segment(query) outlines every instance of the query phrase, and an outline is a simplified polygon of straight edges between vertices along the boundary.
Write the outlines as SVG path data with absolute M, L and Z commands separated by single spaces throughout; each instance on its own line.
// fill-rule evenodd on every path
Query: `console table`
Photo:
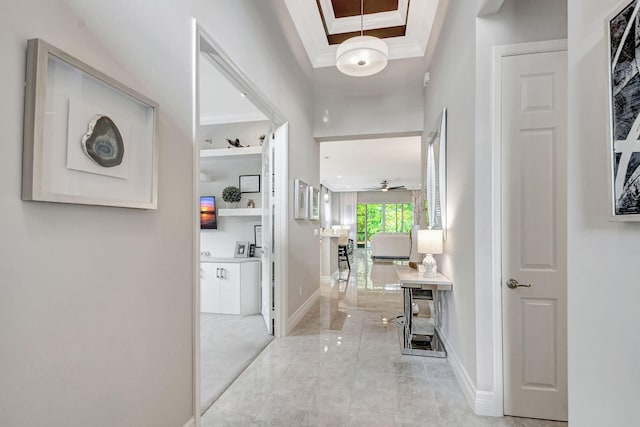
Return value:
M 404 329 L 402 347 L 402 354 L 411 355 L 417 355 L 443 358 L 447 356 L 446 350 L 438 334 L 439 314 L 440 305 L 439 296 L 440 291 L 452 291 L 452 282 L 445 276 L 439 273 L 436 277 L 430 278 L 423 277 L 423 273 L 405 266 L 396 266 L 396 272 L 403 291 L 404 305 Z M 433 310 L 430 317 L 419 314 L 414 315 L 412 311 L 413 300 L 433 300 Z

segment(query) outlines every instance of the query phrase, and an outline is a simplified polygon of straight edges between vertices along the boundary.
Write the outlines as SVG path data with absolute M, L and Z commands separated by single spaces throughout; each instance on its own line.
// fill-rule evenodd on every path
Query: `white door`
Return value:
M 566 209 L 567 123 L 567 51 L 552 52 L 504 57 L 501 64 L 502 206 L 502 274 L 504 373 L 504 412 L 508 415 L 558 420 L 567 420 L 567 390 Z
M 264 319 L 268 332 L 274 335 L 275 291 L 275 249 L 274 244 L 275 218 L 275 202 L 276 198 L 275 189 L 275 151 L 277 146 L 285 147 L 288 136 L 288 124 L 284 124 L 268 136 L 263 143 L 263 164 L 262 175 L 263 179 L 262 194 L 262 204 L 263 208 L 262 221 L 262 261 L 261 284 L 261 313 Z

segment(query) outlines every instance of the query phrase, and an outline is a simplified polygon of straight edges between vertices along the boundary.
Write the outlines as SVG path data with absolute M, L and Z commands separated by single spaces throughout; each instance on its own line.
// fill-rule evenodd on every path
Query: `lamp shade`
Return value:
M 443 234 L 442 230 L 435 230 L 418 230 L 418 252 L 424 254 L 441 254 L 443 251 Z
M 388 60 L 388 46 L 384 41 L 378 38 L 370 36 L 357 36 L 349 39 L 340 44 L 337 50 L 336 57 L 336 65 L 339 71 L 349 76 L 360 77 L 369 76 L 377 73 L 381 71 L 386 67 Z

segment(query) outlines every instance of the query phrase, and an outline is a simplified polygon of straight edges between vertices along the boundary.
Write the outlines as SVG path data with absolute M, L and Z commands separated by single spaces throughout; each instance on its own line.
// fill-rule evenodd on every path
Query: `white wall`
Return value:
M 395 190 L 386 192 L 378 191 L 357 192 L 357 197 L 358 203 L 411 203 L 412 201 L 411 197 L 412 195 L 411 191 L 405 190 Z
M 471 384 L 478 392 L 494 392 L 492 317 L 490 269 L 491 207 L 491 93 L 492 47 L 497 45 L 562 38 L 566 36 L 566 2 L 561 0 L 506 0 L 499 14 L 476 19 L 482 1 L 476 1 L 472 5 L 458 1 L 443 2 L 447 9 L 437 44 L 427 57 L 431 80 L 425 91 L 425 130 L 430 131 L 443 107 L 448 108 L 447 175 L 447 216 L 448 228 L 444 254 L 440 257 L 439 266 L 454 282 L 454 290 L 445 300 L 444 330 L 453 350 L 459 358 Z
M 438 257 L 438 268 L 454 282 L 454 290 L 444 298 L 443 330 L 449 341 L 452 349 L 458 356 L 471 381 L 475 383 L 476 373 L 475 317 L 474 240 L 474 189 L 475 83 L 472 77 L 475 67 L 475 17 L 479 1 L 474 1 L 475 7 L 469 2 L 451 0 L 448 8 L 429 71 L 431 80 L 425 91 L 425 128 L 424 143 L 426 136 L 435 125 L 443 107 L 448 108 L 447 141 L 447 235 L 444 249 L 445 253 Z
M 311 66 L 283 1 L 226 0 L 194 0 L 195 16 L 206 31 L 243 72 L 281 112 L 289 122 L 289 171 L 288 272 L 289 289 L 286 310 L 289 317 L 318 289 L 320 272 L 319 263 L 320 256 L 318 238 L 313 236 L 313 229 L 319 227 L 319 221 L 292 220 L 293 206 L 293 180 L 298 178 L 319 188 L 319 148 L 312 135 L 312 101 Z
M 476 20 L 476 138 L 475 161 L 475 191 L 476 197 L 475 210 L 476 294 L 478 311 L 476 315 L 478 379 L 477 388 L 484 391 L 493 391 L 494 362 L 492 324 L 493 319 L 492 286 L 496 286 L 491 281 L 491 244 L 492 232 L 490 225 L 492 220 L 491 203 L 492 142 L 491 127 L 492 90 L 491 85 L 493 59 L 492 50 L 493 46 L 547 40 L 567 38 L 567 7 L 566 0 L 505 0 L 499 13 L 482 17 Z
M 222 148 L 226 148 L 230 147 L 226 139 L 234 140 L 239 138 L 241 146 L 260 146 L 259 136 L 268 134 L 271 130 L 272 126 L 270 121 L 254 121 L 252 122 L 244 122 L 201 126 L 199 137 L 200 138 L 199 145 L 201 149 Z M 205 141 L 211 138 L 211 142 Z
M 610 202 L 607 189 L 609 167 L 608 162 L 609 135 L 608 131 L 607 58 L 607 45 L 604 28 L 605 18 L 621 3 L 617 0 L 569 0 L 569 80 L 568 251 L 568 265 L 569 287 L 568 291 L 569 381 L 569 417 L 571 425 L 583 427 L 610 426 L 629 426 L 638 424 L 636 410 L 640 393 L 640 371 L 637 367 L 640 350 L 638 303 L 640 299 L 640 277 L 638 273 L 638 243 L 640 239 L 640 224 L 608 222 Z M 598 350 L 594 349 L 595 336 Z
M 423 127 L 423 106 L 422 91 L 424 72 L 424 62 L 421 58 L 391 61 L 383 71 L 376 75 L 364 78 L 356 78 L 343 75 L 334 67 L 319 68 L 314 70 L 314 136 L 318 138 L 330 138 L 367 135 L 400 134 L 408 132 L 421 132 Z M 323 122 L 324 110 L 328 110 L 329 122 Z
M 189 2 L 159 0 L 151 7 L 124 0 L 28 0 L 0 3 L 0 51 L 2 55 L 0 111 L 0 127 L 4 133 L 0 147 L 0 329 L 0 426 L 182 426 L 193 414 L 192 381 L 192 218 L 191 51 L 191 26 Z M 20 201 L 26 39 L 38 37 L 47 41 L 159 102 L 159 208 L 153 211 Z

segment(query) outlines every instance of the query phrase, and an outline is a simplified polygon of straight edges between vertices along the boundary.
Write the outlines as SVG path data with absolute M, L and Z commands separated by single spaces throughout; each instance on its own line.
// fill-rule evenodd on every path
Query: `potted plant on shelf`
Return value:
M 224 189 L 222 195 L 223 200 L 227 203 L 227 206 L 233 208 L 237 207 L 241 199 L 241 193 L 239 188 L 234 186 L 229 186 Z

